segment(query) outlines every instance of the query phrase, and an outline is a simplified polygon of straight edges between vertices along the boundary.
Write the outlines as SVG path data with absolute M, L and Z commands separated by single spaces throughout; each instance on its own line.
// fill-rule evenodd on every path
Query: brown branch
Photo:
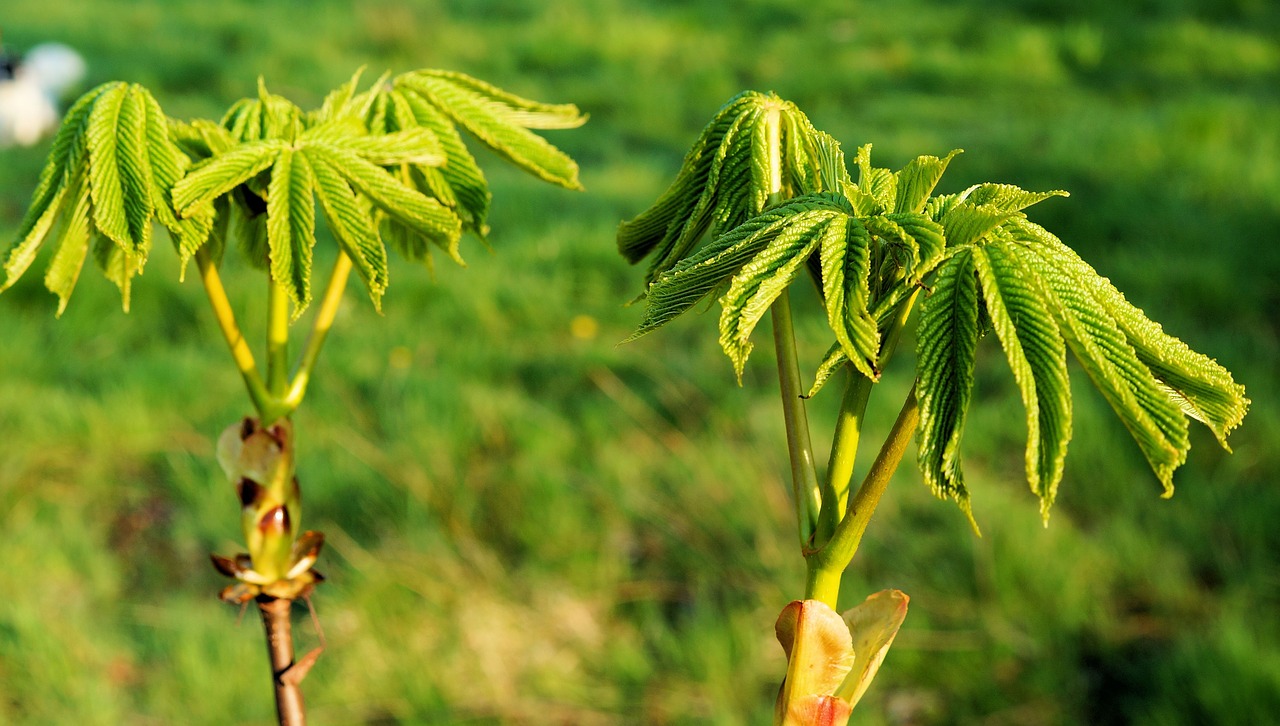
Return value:
M 272 671 L 279 726 L 304 726 L 306 721 L 302 695 L 299 684 L 314 658 L 303 659 L 311 661 L 301 668 L 295 668 L 290 616 L 292 600 L 263 596 L 257 598 L 265 633 Z

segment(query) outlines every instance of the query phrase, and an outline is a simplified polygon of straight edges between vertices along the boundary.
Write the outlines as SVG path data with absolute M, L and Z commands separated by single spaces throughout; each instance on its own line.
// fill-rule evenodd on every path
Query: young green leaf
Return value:
M 1042 502 L 1042 515 L 1047 519 L 1063 470 L 1063 464 L 1071 434 L 1071 402 L 1064 343 L 1059 328 L 1045 302 L 1036 275 L 1007 243 L 994 243 L 973 248 L 973 256 L 985 303 L 994 330 L 1003 347 L 1026 410 L 1027 425 L 1026 470 L 1028 482 Z
M 344 252 L 351 258 L 354 267 L 366 284 L 375 307 L 380 309 L 380 302 L 388 284 L 388 265 L 385 247 L 377 235 L 373 221 L 357 200 L 352 190 L 339 171 L 333 168 L 323 153 L 317 154 L 315 148 L 307 148 L 305 152 L 314 174 L 316 185 L 315 190 L 328 225 Z
M 965 512 L 969 513 L 968 493 L 960 466 L 959 447 L 973 383 L 973 371 L 978 331 L 978 289 L 973 250 L 964 248 L 954 252 L 936 271 L 931 292 L 924 297 L 917 336 L 917 395 L 920 415 L 919 460 L 924 479 L 937 496 L 954 498 Z
M 271 278 L 285 286 L 294 304 L 295 317 L 310 303 L 310 277 L 312 264 L 312 247 L 315 241 L 315 224 L 313 191 L 314 178 L 306 156 L 290 149 L 280 151 L 272 168 L 267 205 L 267 230 Z
M 524 170 L 546 181 L 571 189 L 580 189 L 577 163 L 539 136 L 530 132 L 527 128 L 574 128 L 587 120 L 572 106 L 551 106 L 521 99 L 463 74 L 444 71 L 423 70 L 398 76 L 396 85 L 421 96 L 491 149 Z
M 200 207 L 229 192 L 272 166 L 283 149 L 287 148 L 285 143 L 275 140 L 245 143 L 195 165 L 185 177 L 174 186 L 172 194 L 174 206 L 183 217 L 200 212 Z
M 688 153 L 675 180 L 652 207 L 618 228 L 618 249 L 632 264 L 654 253 L 646 278 L 649 283 L 687 256 L 704 233 L 711 229 L 713 236 L 726 232 L 762 212 L 777 183 L 783 199 L 821 190 L 820 142 L 814 138 L 817 133 L 796 106 L 773 95 L 746 92 L 731 100 L 717 114 Z M 782 178 L 774 179 L 770 171 L 770 134 L 777 131 Z

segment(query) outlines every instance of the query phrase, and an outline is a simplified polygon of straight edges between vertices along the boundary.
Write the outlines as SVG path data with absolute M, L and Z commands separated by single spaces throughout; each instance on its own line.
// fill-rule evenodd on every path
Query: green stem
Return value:
M 874 382 L 860 373 L 851 369 L 852 377 L 846 387 L 839 412 L 828 464 L 827 475 L 822 492 L 823 501 L 814 548 L 821 547 L 831 536 L 845 514 L 861 431 L 870 392 Z
M 252 352 L 238 326 L 215 263 L 206 249 L 200 249 L 196 255 L 197 265 L 211 308 L 231 352 L 233 359 L 243 378 L 250 398 L 261 419 L 266 420 L 274 414 L 278 417 L 279 403 L 272 398 L 257 369 Z
M 313 322 L 312 330 L 309 334 L 285 398 L 285 403 L 295 409 L 302 401 L 317 360 L 328 333 L 333 324 L 342 299 L 352 266 L 351 259 L 344 252 L 339 251 L 331 276 Z
M 283 399 L 288 389 L 288 345 L 289 323 L 289 300 L 285 287 L 268 274 L 267 323 L 267 383 L 268 389 L 274 398 Z
M 771 306 L 772 322 L 789 456 L 792 470 L 793 494 L 797 515 L 802 551 L 806 551 L 810 546 L 818 519 L 819 507 L 819 488 L 800 376 L 788 293 L 785 289 Z
M 843 568 L 834 570 L 815 566 L 813 558 L 807 561 L 808 565 L 805 594 L 805 599 L 819 600 L 834 610 L 838 608 L 838 600 L 839 590 Z
M 810 571 L 817 569 L 830 573 L 841 573 L 854 556 L 873 513 L 891 478 L 901 461 L 919 422 L 918 402 L 913 384 L 889 434 L 858 491 L 850 502 L 849 510 L 838 526 L 830 541 L 819 551 L 809 556 Z

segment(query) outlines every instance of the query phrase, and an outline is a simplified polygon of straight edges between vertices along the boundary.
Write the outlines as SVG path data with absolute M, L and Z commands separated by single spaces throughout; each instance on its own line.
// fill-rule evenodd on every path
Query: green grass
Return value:
M 1033 218 L 1049 226 L 1168 329 L 1233 370 L 1255 403 L 1227 456 L 1201 428 L 1169 502 L 1116 419 L 1076 369 L 1076 431 L 1058 504 L 1046 530 L 1022 478 L 1023 416 L 1000 354 L 984 345 L 965 452 L 980 540 L 953 505 L 933 499 L 910 469 L 895 480 L 844 585 L 844 599 L 895 586 L 914 598 L 904 630 L 854 721 L 861 724 L 1265 724 L 1280 710 L 1280 508 L 1276 361 L 1280 358 L 1280 10 L 1262 1 L 868 3 L 751 1 L 728 13 L 720 2 L 554 1 L 306 3 L 6 1 L 3 39 L 18 48 L 51 38 L 77 46 L 89 60 L 91 84 L 115 78 L 146 83 L 171 115 L 216 115 L 264 74 L 272 89 L 312 105 L 356 68 L 453 67 L 538 99 L 576 102 L 593 117 L 585 128 L 552 136 L 582 164 L 585 195 L 549 189 L 483 158 L 495 188 L 493 253 L 466 243 L 467 269 L 396 267 L 381 318 L 359 294 L 349 295 L 298 423 L 306 523 L 330 535 L 320 568 L 330 578 L 315 598 L 329 649 L 305 684 L 313 723 L 767 723 L 783 661 L 771 624 L 804 583 L 787 497 L 785 449 L 770 355 L 760 350 L 739 389 L 714 340 L 712 315 L 694 316 L 635 343 L 616 347 L 638 321 L 639 275 L 613 252 L 613 228 L 659 194 L 705 121 L 743 87 L 778 91 L 849 147 L 873 140 L 881 164 L 964 147 L 944 182 L 950 190 L 990 179 L 1073 193 L 1035 208 Z M 178 284 L 176 257 L 161 245 L 134 291 L 134 312 L 122 316 L 114 289 L 91 271 L 60 322 L 35 270 L 0 299 L 0 723 L 263 724 L 271 712 L 259 627 L 213 598 L 223 583 L 203 558 L 237 549 L 237 500 L 212 459 L 215 437 L 249 408 L 196 281 Z M 7 240 L 25 207 L 46 149 L 0 153 L 0 231 Z M 882 435 L 906 389 L 901 377 L 870 404 Z M 242 310 L 261 283 L 236 261 L 225 275 Z M 825 346 L 820 315 L 801 321 L 803 359 L 815 362 Z M 828 436 L 835 393 L 814 400 L 815 441 Z M 574 337 L 574 317 L 591 316 L 596 334 Z M 302 647 L 316 641 L 301 613 Z

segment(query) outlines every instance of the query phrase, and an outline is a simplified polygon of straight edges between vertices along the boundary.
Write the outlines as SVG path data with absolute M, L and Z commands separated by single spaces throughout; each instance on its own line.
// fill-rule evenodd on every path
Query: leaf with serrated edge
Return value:
M 372 219 L 358 203 L 350 187 L 339 172 L 333 168 L 322 154 L 316 154 L 313 147 L 304 150 L 315 177 L 317 195 L 327 223 L 344 252 L 350 257 L 357 272 L 365 282 L 375 307 L 380 310 L 380 302 L 388 283 L 388 265 L 385 247 L 378 236 Z
M 1039 226 L 1024 221 L 1019 224 L 1020 235 L 1032 238 L 1048 249 L 1057 249 L 1061 264 L 1074 266 L 1077 275 L 1095 280 L 1094 296 L 1104 306 L 1120 327 L 1139 359 L 1186 414 L 1205 424 L 1214 434 L 1222 446 L 1226 447 L 1226 435 L 1243 420 L 1249 404 L 1244 387 L 1236 383 L 1229 371 L 1208 357 L 1196 352 L 1180 340 L 1164 332 L 1163 328 L 1126 300 L 1122 293 L 1077 256 L 1070 252 L 1062 242 Z
M 924 296 L 917 336 L 917 394 L 920 416 L 919 441 L 919 460 L 924 480 L 939 497 L 949 496 L 957 501 L 965 513 L 969 514 L 968 492 L 961 472 L 958 448 L 972 389 L 974 359 L 978 333 L 978 294 L 972 249 L 963 249 L 951 256 L 935 273 L 932 292 Z
M 56 251 L 44 278 L 46 288 L 59 297 L 58 318 L 64 313 L 87 256 L 92 228 L 90 218 L 90 193 L 83 168 L 67 187 L 73 200 L 71 210 L 64 219 L 63 226 L 56 244 Z
M 187 216 L 197 211 L 197 207 L 208 203 L 237 187 L 271 166 L 282 149 L 286 148 L 282 142 L 269 140 L 245 143 L 227 152 L 195 165 L 185 177 L 175 185 L 172 196 L 174 205 L 182 216 Z
M 1064 246 L 1049 245 L 1027 233 L 1022 225 L 1012 225 L 1011 234 L 1027 253 L 1024 259 L 1035 262 L 1037 271 L 1051 297 L 1053 311 L 1072 351 L 1134 438 L 1164 487 L 1164 496 L 1172 496 L 1172 472 L 1184 462 L 1189 445 L 1187 421 L 1180 408 L 1165 392 L 1149 370 L 1141 361 L 1112 316 L 1097 295 L 1103 279 L 1081 262 L 1076 254 Z
M 363 159 L 353 152 L 340 146 L 328 144 L 307 144 L 310 157 L 323 156 L 328 163 L 384 213 L 415 230 L 419 234 L 440 244 L 458 263 L 463 264 L 456 247 L 461 233 L 461 221 L 453 212 L 440 203 L 401 183 L 384 169 Z
M 900 213 L 916 213 L 920 212 L 945 171 L 951 159 L 963 150 L 955 149 L 942 158 L 926 155 L 919 156 L 896 174 L 896 182 L 897 194 L 894 211 Z
M 294 303 L 294 319 L 304 311 L 311 299 L 310 282 L 314 236 L 314 202 L 312 194 L 313 178 L 306 156 L 289 149 L 280 151 L 272 168 L 267 201 L 267 230 L 271 278 L 285 287 Z
M 425 97 L 488 147 L 520 168 L 544 180 L 569 189 L 580 190 L 577 163 L 544 139 L 510 120 L 509 116 L 499 111 L 492 101 L 472 85 L 459 83 L 457 79 L 444 75 L 419 72 L 398 77 L 397 82 Z
M 1022 262 L 1017 246 L 995 243 L 976 247 L 973 253 L 985 304 L 995 332 L 1004 350 L 1025 407 L 1028 433 L 1025 462 L 1028 484 L 1041 499 L 1041 511 L 1046 523 L 1063 471 L 1063 464 L 1071 434 L 1071 399 L 1066 363 L 1066 347 L 1059 328 L 1045 302 L 1034 271 Z
M 96 228 L 122 248 L 132 251 L 140 248 L 132 236 L 124 204 L 124 193 L 118 159 L 119 136 L 117 127 L 123 103 L 129 92 L 128 86 L 121 84 L 105 91 L 93 105 L 86 131 L 93 220 Z
M 152 231 L 152 217 L 154 213 L 153 190 L 154 183 L 147 145 L 147 113 L 145 93 L 139 86 L 130 86 L 122 101 L 116 128 L 117 150 L 116 158 L 119 168 L 123 205 L 133 252 L 140 260 L 144 260 L 150 250 Z
M 848 357 L 862 374 L 873 380 L 878 379 L 877 361 L 880 338 L 875 320 L 871 317 L 867 308 L 870 295 L 868 284 L 871 236 L 860 221 L 842 214 L 833 214 L 833 218 L 821 235 L 819 251 L 823 294 L 829 324 Z
M 524 128 L 544 130 L 577 128 L 583 125 L 587 119 L 574 104 L 546 104 L 521 97 L 475 78 L 458 72 L 435 70 L 425 70 L 418 73 L 448 80 L 456 85 L 467 88 L 488 101 L 494 114 Z
M 759 321 L 782 292 L 794 279 L 808 258 L 819 246 L 821 232 L 831 221 L 831 215 L 821 210 L 799 214 L 788 220 L 788 224 L 754 257 L 737 272 L 720 301 L 722 312 L 720 319 L 720 345 L 731 360 L 740 383 L 745 363 L 753 347 L 749 337 Z

